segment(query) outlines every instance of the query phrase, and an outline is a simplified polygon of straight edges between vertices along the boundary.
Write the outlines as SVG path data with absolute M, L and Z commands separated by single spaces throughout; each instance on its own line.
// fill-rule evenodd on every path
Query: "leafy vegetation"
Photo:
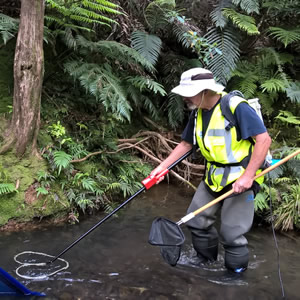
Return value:
M 11 179 L 10 179 L 8 174 L 5 170 L 0 163 L 0 198 L 2 195 L 6 195 L 11 193 L 18 192 L 17 188 L 16 188 L 15 184 L 11 183 Z
M 275 224 L 275 228 L 285 230 L 300 229 L 300 220 L 299 216 L 300 208 L 300 198 L 299 200 L 300 183 L 299 179 L 300 173 L 300 155 L 293 160 L 288 161 L 283 165 L 272 171 L 266 178 L 266 182 L 262 185 L 262 189 L 255 199 L 255 208 L 258 214 L 265 215 L 266 220 L 271 220 L 272 216 L 270 213 L 268 200 L 272 201 L 273 212 Z M 283 157 L 290 153 L 295 149 L 283 148 L 278 154 Z

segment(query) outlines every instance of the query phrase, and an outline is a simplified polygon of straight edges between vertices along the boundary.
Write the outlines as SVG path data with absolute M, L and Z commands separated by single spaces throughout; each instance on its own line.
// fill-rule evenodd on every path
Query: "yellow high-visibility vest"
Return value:
M 221 191 L 224 187 L 233 182 L 243 174 L 249 162 L 254 146 L 249 140 L 237 140 L 237 131 L 235 126 L 226 131 L 225 127 L 229 124 L 228 120 L 222 115 L 220 103 L 215 107 L 204 136 L 203 137 L 202 122 L 202 109 L 198 110 L 196 118 L 196 139 L 202 154 L 206 158 L 207 162 L 206 176 L 205 181 L 212 191 L 217 192 Z M 230 98 L 229 106 L 233 114 L 239 103 L 248 101 L 238 96 L 234 96 Z M 260 185 L 263 181 L 263 176 L 256 180 Z M 260 174 L 261 170 L 258 170 L 256 174 Z

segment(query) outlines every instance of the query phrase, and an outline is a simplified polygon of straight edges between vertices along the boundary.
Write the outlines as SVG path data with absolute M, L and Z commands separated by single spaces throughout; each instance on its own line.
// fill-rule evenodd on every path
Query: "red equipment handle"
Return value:
M 167 169 L 163 170 L 160 174 L 158 174 L 155 176 L 151 178 L 150 175 L 142 181 L 142 183 L 147 190 L 151 188 L 154 184 L 156 184 L 159 179 L 164 176 L 169 172 L 169 169 Z

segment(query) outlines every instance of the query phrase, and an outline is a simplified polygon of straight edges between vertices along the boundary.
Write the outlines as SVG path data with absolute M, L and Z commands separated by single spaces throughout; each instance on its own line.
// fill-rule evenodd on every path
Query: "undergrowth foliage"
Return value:
M 269 204 L 271 198 L 272 203 L 275 227 L 276 229 L 289 230 L 296 229 L 294 228 L 300 229 L 300 156 L 298 155 L 293 159 L 278 167 L 269 173 L 266 177 L 265 182 L 262 186 L 262 190 L 258 194 L 255 199 L 255 207 L 257 214 L 265 216 L 266 220 L 270 222 L 272 216 L 270 215 Z M 278 153 L 274 153 L 277 158 L 284 157 L 296 150 L 285 147 Z
M 16 188 L 15 184 L 12 183 L 10 178 L 8 174 L 2 166 L 0 163 L 0 197 L 4 195 L 10 194 L 18 191 Z
M 99 24 L 102 25 L 111 26 L 108 24 L 118 23 L 113 19 L 108 16 L 110 15 L 117 15 L 121 13 L 119 10 L 120 8 L 119 6 L 109 1 L 103 0 L 70 1 L 52 0 L 46 0 L 46 5 L 47 13 L 45 17 L 47 21 L 51 24 L 52 23 L 59 25 L 61 27 L 65 27 L 74 28 L 87 31 L 91 31 L 92 27 L 87 25 Z
M 128 154 L 100 155 L 101 167 L 99 165 L 98 160 L 79 163 L 71 162 L 85 156 L 89 153 L 79 141 L 75 142 L 72 138 L 68 137 L 65 129 L 60 123 L 49 126 L 49 132 L 53 139 L 53 144 L 44 151 L 43 157 L 48 160 L 50 170 L 46 172 L 42 171 L 37 174 L 37 178 L 39 185 L 36 189 L 37 195 L 47 195 L 55 192 L 55 188 L 58 184 L 70 203 L 74 214 L 76 215 L 80 212 L 85 212 L 101 208 L 108 212 L 112 211 L 115 207 L 121 195 L 124 198 L 136 192 L 138 188 L 142 187 L 141 183 L 137 180 L 142 176 L 146 177 L 150 173 L 150 168 L 146 165 L 140 164 L 133 156 Z M 115 199 L 112 197 L 117 195 L 120 195 Z
M 131 120 L 131 110 L 147 110 L 153 118 L 157 118 L 159 114 L 155 102 L 151 99 L 150 95 L 164 96 L 166 93 L 162 85 L 155 81 L 153 78 L 154 67 L 151 62 L 142 56 L 134 49 L 113 41 L 104 41 L 94 42 L 86 40 L 83 36 L 77 36 L 78 54 L 77 59 L 67 62 L 64 66 L 66 72 L 79 81 L 80 85 L 89 93 L 94 96 L 98 102 L 102 104 L 106 111 L 113 113 L 116 119 L 122 121 Z

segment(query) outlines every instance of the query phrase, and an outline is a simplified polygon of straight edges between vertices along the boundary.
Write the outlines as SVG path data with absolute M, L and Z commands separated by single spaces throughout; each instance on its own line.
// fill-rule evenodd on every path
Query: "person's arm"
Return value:
M 264 161 L 272 141 L 268 133 L 269 132 L 265 132 L 252 137 L 255 141 L 253 152 L 249 163 L 245 171 L 241 177 L 233 183 L 232 187 L 235 193 L 239 193 L 243 192 L 247 190 L 252 186 L 256 172 L 260 167 Z
M 156 175 L 160 173 L 166 169 L 173 163 L 181 157 L 190 150 L 192 149 L 192 144 L 189 143 L 185 141 L 181 141 L 174 149 L 170 154 L 165 160 L 161 162 L 161 164 L 157 167 L 150 173 L 150 177 L 154 177 Z M 164 177 L 163 177 L 159 179 L 157 183 L 158 183 L 164 179 Z

